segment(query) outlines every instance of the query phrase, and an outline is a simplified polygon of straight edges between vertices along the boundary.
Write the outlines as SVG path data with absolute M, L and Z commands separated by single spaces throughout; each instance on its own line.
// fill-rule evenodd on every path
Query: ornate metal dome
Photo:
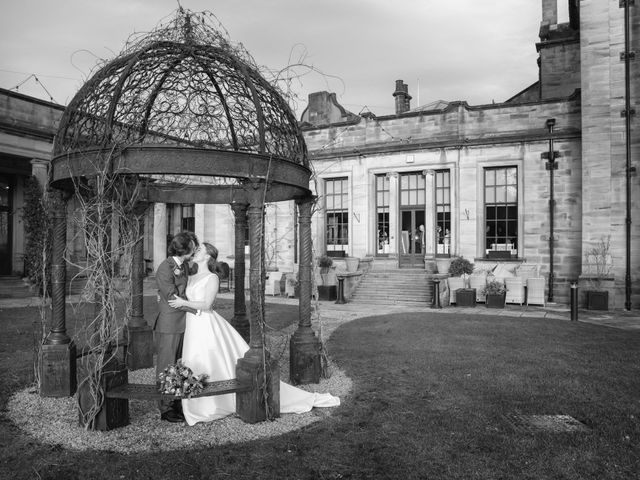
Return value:
M 181 184 L 237 185 L 258 179 L 304 191 L 275 193 L 266 201 L 297 197 L 308 193 L 310 173 L 305 143 L 293 113 L 280 92 L 262 77 L 249 54 L 240 47 L 234 47 L 217 31 L 209 25 L 205 14 L 195 14 L 180 9 L 170 23 L 130 43 L 123 53 L 100 69 L 83 86 L 71 101 L 62 118 L 54 145 L 52 180 L 59 187 L 78 177 L 91 177 L 105 170 L 136 174 L 157 181 L 169 175 L 183 175 Z M 220 203 L 211 199 L 202 203 Z M 202 176 L 210 177 L 204 182 Z

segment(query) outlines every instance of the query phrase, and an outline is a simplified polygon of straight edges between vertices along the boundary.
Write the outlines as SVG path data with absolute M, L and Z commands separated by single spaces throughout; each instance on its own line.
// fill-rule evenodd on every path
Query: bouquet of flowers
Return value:
M 174 364 L 170 365 L 159 375 L 158 379 L 160 383 L 159 391 L 164 394 L 169 394 L 178 397 L 190 398 L 194 395 L 199 393 L 203 390 L 205 381 L 209 375 L 203 374 L 196 376 L 191 369 L 182 362 L 181 358 Z

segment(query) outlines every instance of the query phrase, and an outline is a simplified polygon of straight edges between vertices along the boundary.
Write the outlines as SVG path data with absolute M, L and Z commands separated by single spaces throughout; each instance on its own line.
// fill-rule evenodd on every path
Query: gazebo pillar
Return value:
M 272 360 L 264 343 L 263 329 L 260 324 L 264 310 L 264 292 L 262 286 L 262 259 L 263 255 L 262 228 L 263 211 L 262 194 L 261 190 L 255 190 L 253 196 L 255 200 L 248 206 L 248 216 L 250 247 L 250 334 L 249 349 L 242 358 L 238 360 L 236 367 L 236 376 L 239 382 L 252 385 L 252 391 L 236 393 L 236 412 L 242 420 L 248 423 L 255 423 L 279 416 L 279 372 L 277 362 Z
M 311 212 L 313 204 L 313 198 L 307 198 L 296 202 L 299 210 L 300 252 L 300 263 L 299 272 L 300 282 L 299 321 L 298 328 L 290 340 L 290 380 L 293 385 L 313 383 L 318 383 L 320 379 L 321 367 L 321 345 L 311 326 L 311 288 L 312 252 L 311 223 Z
M 51 256 L 51 329 L 44 341 L 40 353 L 40 395 L 47 397 L 64 397 L 73 395 L 77 389 L 76 366 L 76 347 L 66 332 L 65 304 L 66 300 L 66 265 L 64 255 L 66 244 L 66 200 L 62 191 L 54 190 L 50 192 L 51 204 L 51 212 L 53 227 L 53 234 Z
M 234 315 L 231 321 L 232 325 L 248 343 L 250 340 L 250 326 L 246 311 L 245 290 L 245 246 L 244 241 L 247 222 L 247 214 L 248 204 L 231 203 L 231 207 L 235 217 L 234 248 Z
M 144 304 L 143 285 L 145 268 L 144 255 L 144 232 L 145 214 L 148 204 L 141 201 L 133 213 L 138 223 L 138 238 L 133 248 L 132 257 L 132 283 L 131 287 L 132 301 L 132 312 L 128 327 L 128 354 L 126 358 L 127 365 L 130 370 L 153 367 L 153 333 L 151 328 L 146 322 L 144 316 Z

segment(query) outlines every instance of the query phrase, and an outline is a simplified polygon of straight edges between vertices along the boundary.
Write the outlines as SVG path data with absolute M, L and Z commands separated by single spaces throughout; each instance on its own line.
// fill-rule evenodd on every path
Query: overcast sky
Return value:
M 348 110 L 358 114 L 365 106 L 377 115 L 394 114 L 393 92 L 397 78 L 404 80 L 413 98 L 411 108 L 438 100 L 464 100 L 473 105 L 504 101 L 536 81 L 537 72 L 535 44 L 541 19 L 541 0 L 179 0 L 182 7 L 195 11 L 211 11 L 224 26 L 232 41 L 242 43 L 258 64 L 277 70 L 297 60 L 306 52 L 305 63 L 325 74 L 310 73 L 293 85 L 300 100 L 294 107 L 299 115 L 305 106 L 308 94 L 320 90 L 335 92 L 340 103 Z M 130 34 L 150 30 L 173 13 L 178 6 L 177 0 L 4 0 L 0 20 L 0 88 L 12 89 L 34 73 L 56 102 L 66 106 L 100 59 L 111 59 L 121 51 Z M 19 87 L 19 92 L 50 100 L 43 87 L 31 78 Z M 559 20 L 566 16 L 559 4 Z

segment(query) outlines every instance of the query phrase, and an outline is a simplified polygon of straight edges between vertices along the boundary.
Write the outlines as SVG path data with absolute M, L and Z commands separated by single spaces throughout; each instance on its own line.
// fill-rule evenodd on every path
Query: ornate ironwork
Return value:
M 271 156 L 308 167 L 306 147 L 293 113 L 279 90 L 265 80 L 249 54 L 242 47 L 234 46 L 211 25 L 206 14 L 196 14 L 179 9 L 175 19 L 143 37 L 134 38 L 119 56 L 105 65 L 87 81 L 70 103 L 62 119 L 54 147 L 54 157 L 92 149 L 123 148 L 130 146 L 159 145 L 241 152 Z

